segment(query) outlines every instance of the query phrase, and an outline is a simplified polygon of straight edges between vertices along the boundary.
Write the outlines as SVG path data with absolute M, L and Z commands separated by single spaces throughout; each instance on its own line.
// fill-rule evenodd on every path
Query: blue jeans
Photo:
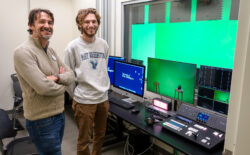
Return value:
M 61 155 L 61 145 L 63 137 L 64 132 L 65 120 L 65 116 L 64 111 L 63 113 L 50 117 L 38 120 L 32 121 L 26 119 L 26 127 L 39 153 L 39 155 Z

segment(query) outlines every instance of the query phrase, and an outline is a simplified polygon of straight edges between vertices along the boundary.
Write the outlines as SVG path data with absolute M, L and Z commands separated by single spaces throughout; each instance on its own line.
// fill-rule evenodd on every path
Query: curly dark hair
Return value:
M 98 12 L 97 12 L 95 8 L 86 8 L 88 9 L 83 9 L 79 10 L 77 15 L 76 18 L 76 23 L 78 27 L 78 30 L 81 31 L 82 34 L 82 31 L 80 26 L 78 25 L 82 25 L 83 22 L 85 18 L 89 13 L 90 15 L 90 13 L 95 15 L 99 26 L 100 24 L 100 20 L 101 18 Z
M 37 19 L 37 15 L 42 12 L 46 13 L 47 14 L 51 17 L 53 24 L 54 22 L 54 18 L 53 14 L 50 10 L 46 9 L 36 8 L 37 9 L 32 9 L 29 14 L 28 21 L 28 26 L 30 26 L 34 25 L 35 20 Z M 32 34 L 32 30 L 30 29 L 26 30 L 30 33 L 28 34 Z

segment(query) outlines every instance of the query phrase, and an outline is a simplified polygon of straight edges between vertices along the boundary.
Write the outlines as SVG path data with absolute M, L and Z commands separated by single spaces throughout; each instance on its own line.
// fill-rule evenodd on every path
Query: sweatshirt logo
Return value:
M 98 63 L 97 60 L 90 60 L 90 62 L 92 65 L 92 69 L 94 69 L 95 70 L 97 66 Z
M 81 59 L 82 61 L 92 58 L 101 58 L 105 59 L 105 54 L 102 52 L 90 52 L 88 53 L 81 53 L 80 56 L 81 54 Z

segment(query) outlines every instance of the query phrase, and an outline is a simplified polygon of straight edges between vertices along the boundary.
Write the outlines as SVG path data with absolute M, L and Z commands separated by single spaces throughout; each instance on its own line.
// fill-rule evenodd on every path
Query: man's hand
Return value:
M 59 75 L 58 76 L 52 75 L 46 77 L 49 78 L 47 79 L 54 81 L 54 82 L 58 82 L 59 80 L 59 76 L 58 78 Z M 59 69 L 59 74 L 62 74 L 65 72 L 64 66 L 63 68 L 62 65 Z
M 64 67 L 60 66 L 59 70 L 59 74 L 63 74 L 65 71 Z
M 54 76 L 55 75 L 51 75 L 46 77 L 48 78 L 48 79 L 53 81 L 56 82 L 58 81 L 58 77 Z

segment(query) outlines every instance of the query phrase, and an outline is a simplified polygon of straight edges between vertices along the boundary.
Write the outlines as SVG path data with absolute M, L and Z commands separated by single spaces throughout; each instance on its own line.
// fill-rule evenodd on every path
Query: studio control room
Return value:
M 0 12 L 1 27 L 0 32 L 1 61 L 0 90 L 0 155 L 181 155 L 250 155 L 250 111 L 250 60 L 250 53 L 250 0 L 244 0 L 64 0 L 9 0 L 1 1 Z

